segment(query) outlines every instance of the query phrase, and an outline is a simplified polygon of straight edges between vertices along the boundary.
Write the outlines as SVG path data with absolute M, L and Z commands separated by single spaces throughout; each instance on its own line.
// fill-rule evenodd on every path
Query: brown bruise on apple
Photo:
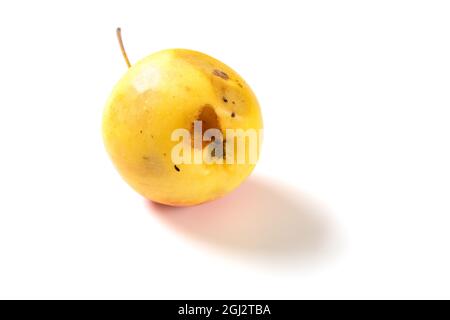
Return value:
M 216 129 L 222 132 L 219 119 L 217 114 L 212 105 L 206 104 L 200 108 L 195 120 L 196 121 L 200 121 L 202 130 L 201 135 L 202 138 L 207 130 L 212 129 Z M 194 137 L 195 132 L 194 131 L 194 121 L 191 126 L 191 137 Z M 209 143 L 209 141 L 202 141 L 202 148 L 205 148 Z M 192 141 L 192 148 L 194 148 L 194 141 Z
M 212 143 L 222 144 L 223 150 L 222 155 L 216 154 L 214 148 L 211 153 L 211 157 L 217 158 L 221 157 L 225 159 L 225 141 L 215 141 L 213 136 L 212 141 L 204 141 L 203 138 L 206 131 L 210 129 L 215 129 L 220 131 L 223 136 L 224 132 L 221 126 L 219 118 L 213 106 L 209 104 L 207 104 L 201 107 L 196 118 L 196 121 L 200 121 L 202 126 L 201 125 L 202 130 L 201 134 L 202 140 L 202 149 L 206 148 L 206 147 Z M 194 121 L 191 126 L 191 137 L 194 137 L 195 132 L 194 131 Z M 191 145 L 193 149 L 195 148 L 194 143 L 194 138 Z
M 243 121 L 242 120 L 250 110 L 247 109 L 247 101 L 252 99 L 245 94 L 246 84 L 232 71 L 218 63 L 201 61 L 191 54 L 186 52 L 182 52 L 178 54 L 183 57 L 187 62 L 199 69 L 209 78 L 211 85 L 215 92 L 217 97 L 217 101 L 211 102 L 211 101 L 200 107 L 195 120 L 202 121 L 202 137 L 207 130 L 214 128 L 220 130 L 224 136 L 225 134 L 227 123 Z M 226 139 L 223 141 L 218 141 L 215 143 L 222 143 L 223 151 L 223 155 L 215 155 L 213 151 L 211 156 L 216 158 L 220 157 L 226 160 Z M 208 141 L 202 141 L 202 150 L 212 142 Z M 193 137 L 194 129 L 194 125 L 192 121 L 191 130 L 191 134 Z M 192 142 L 192 147 L 194 150 L 194 142 Z M 229 166 L 224 164 L 224 168 Z M 222 126 L 220 119 L 222 119 Z

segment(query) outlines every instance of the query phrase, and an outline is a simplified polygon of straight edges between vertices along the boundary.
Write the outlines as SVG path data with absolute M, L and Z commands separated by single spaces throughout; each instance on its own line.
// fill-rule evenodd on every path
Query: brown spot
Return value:
M 165 153 L 163 153 L 164 158 L 167 154 Z
M 228 74 L 220 70 L 216 69 L 213 71 L 213 75 L 217 76 L 225 80 L 228 80 L 229 78 Z
M 211 153 L 212 158 L 213 157 L 216 157 L 216 149 L 214 148 Z
M 141 129 L 140 131 L 141 135 L 143 132 Z
M 225 103 L 229 102 L 227 101 L 229 100 L 225 97 L 222 98 Z
M 214 145 L 214 147 L 212 151 L 211 152 L 211 156 L 215 158 L 225 158 L 225 147 L 226 140 L 218 140 L 217 142 L 213 136 L 212 142 Z M 219 148 L 219 152 L 220 152 L 220 148 L 218 147 L 221 147 L 221 153 L 216 153 L 216 148 Z
M 217 129 L 221 131 L 220 123 L 217 114 L 214 109 L 211 105 L 208 104 L 203 106 L 200 110 L 198 115 L 196 121 L 201 121 L 202 126 L 202 130 L 201 135 L 203 137 L 205 133 L 208 129 Z M 195 133 L 193 128 L 195 128 L 194 123 L 192 123 L 191 130 L 191 137 L 193 137 Z M 209 144 L 207 141 L 202 141 L 202 148 Z M 194 139 L 192 142 L 192 147 L 194 147 Z
M 174 165 L 175 170 L 178 172 L 180 172 L 180 170 L 177 165 Z
M 226 139 L 224 139 L 223 142 L 223 152 L 222 157 L 225 161 L 226 157 Z
M 232 112 L 231 115 L 232 118 L 236 117 L 235 116 L 235 112 Z
M 148 160 L 150 159 L 146 156 L 143 156 L 142 159 L 144 160 Z
M 235 101 L 232 101 L 232 104 L 235 104 Z

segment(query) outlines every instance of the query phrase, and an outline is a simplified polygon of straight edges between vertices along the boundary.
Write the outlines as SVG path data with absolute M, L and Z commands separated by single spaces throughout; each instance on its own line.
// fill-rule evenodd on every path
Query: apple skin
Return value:
M 172 148 L 179 142 L 171 140 L 171 133 L 176 129 L 183 128 L 192 131 L 192 124 L 207 107 L 212 109 L 217 122 L 209 125 L 225 132 L 225 129 L 262 129 L 262 118 L 259 105 L 256 97 L 246 82 L 231 68 L 219 61 L 203 53 L 184 49 L 169 49 L 152 54 L 130 67 L 114 88 L 106 106 L 103 117 L 103 136 L 106 149 L 119 173 L 132 188 L 146 198 L 159 203 L 175 206 L 195 205 L 221 197 L 239 186 L 254 169 L 255 164 L 180 164 L 175 166 L 171 157 Z M 208 119 L 201 119 L 207 127 Z

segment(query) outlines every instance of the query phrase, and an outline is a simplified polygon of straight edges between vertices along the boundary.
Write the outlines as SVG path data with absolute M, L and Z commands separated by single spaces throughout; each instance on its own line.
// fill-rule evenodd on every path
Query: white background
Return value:
M 450 298 L 450 5 L 448 1 L 38 1 L 2 1 L 0 11 L 0 298 L 443 298 Z M 160 49 L 182 47 L 206 52 L 236 69 L 254 89 L 261 103 L 265 124 L 265 142 L 262 158 L 251 178 L 232 195 L 203 206 L 176 210 L 147 203 L 119 178 L 104 150 L 100 131 L 102 110 L 114 84 L 127 71 L 115 38 L 115 27 L 122 26 L 125 44 L 132 62 Z

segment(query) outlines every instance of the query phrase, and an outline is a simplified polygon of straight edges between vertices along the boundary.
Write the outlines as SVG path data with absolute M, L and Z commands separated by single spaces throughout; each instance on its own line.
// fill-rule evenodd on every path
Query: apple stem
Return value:
M 129 69 L 131 66 L 131 65 L 124 47 L 122 38 L 121 33 L 121 29 L 120 27 L 116 29 L 116 32 L 120 47 L 122 54 Z

